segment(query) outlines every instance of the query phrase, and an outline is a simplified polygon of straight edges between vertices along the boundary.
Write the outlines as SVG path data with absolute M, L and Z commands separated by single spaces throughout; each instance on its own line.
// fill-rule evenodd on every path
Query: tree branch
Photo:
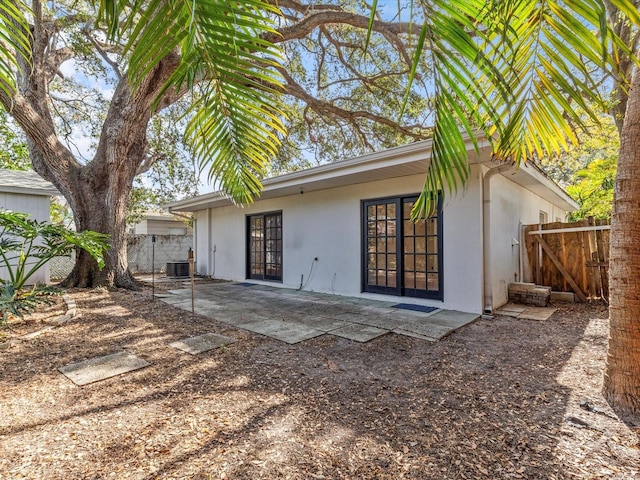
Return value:
M 118 63 L 114 61 L 109 57 L 108 52 L 103 45 L 98 42 L 91 34 L 90 28 L 91 24 L 87 23 L 83 29 L 83 32 L 85 36 L 95 48 L 97 52 L 100 56 L 112 69 L 118 80 L 120 80 L 123 75 L 119 67 Z
M 341 118 L 355 125 L 357 124 L 356 120 L 367 120 L 391 127 L 400 133 L 416 140 L 425 138 L 425 134 L 420 132 L 425 128 L 420 125 L 401 125 L 385 117 L 363 110 L 350 111 L 338 106 L 333 103 L 316 98 L 307 92 L 302 86 L 298 84 L 284 68 L 278 68 L 286 82 L 285 89 L 287 93 L 304 102 L 317 113 Z
M 302 18 L 296 24 L 281 27 L 276 33 L 263 34 L 263 38 L 275 44 L 277 44 L 295 39 L 302 39 L 315 29 L 323 25 L 334 24 L 348 25 L 366 30 L 369 25 L 369 17 L 349 12 L 332 10 L 328 10 L 310 14 Z M 416 26 L 408 22 L 398 22 L 398 23 L 378 21 L 374 21 L 372 28 L 374 32 L 391 34 L 395 35 L 408 34 L 412 31 L 416 31 Z

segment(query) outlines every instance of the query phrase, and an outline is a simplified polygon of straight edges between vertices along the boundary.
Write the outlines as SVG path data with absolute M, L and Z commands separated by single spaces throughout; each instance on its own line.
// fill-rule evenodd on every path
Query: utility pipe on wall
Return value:
M 482 175 L 482 193 L 483 209 L 482 213 L 483 217 L 482 235 L 483 249 L 483 276 L 484 280 L 483 287 L 483 316 L 492 317 L 493 313 L 492 269 L 491 252 L 491 216 L 490 212 L 491 192 L 491 178 L 496 175 L 512 168 L 511 163 L 504 163 L 491 168 Z

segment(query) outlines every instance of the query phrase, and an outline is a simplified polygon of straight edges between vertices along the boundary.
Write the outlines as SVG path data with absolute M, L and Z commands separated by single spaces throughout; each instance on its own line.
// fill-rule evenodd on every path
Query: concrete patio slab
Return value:
M 188 302 L 190 302 L 190 298 L 186 298 L 186 297 L 173 294 L 169 295 L 164 295 L 160 296 L 156 296 L 156 299 L 165 303 L 172 305 L 180 304 Z
M 433 343 L 437 341 L 439 339 L 437 339 L 416 333 L 409 331 L 401 329 L 397 329 L 392 332 L 401 335 L 428 341 Z
M 360 342 L 365 342 L 389 332 L 433 341 L 478 318 L 478 315 L 438 309 L 425 312 L 420 307 L 415 310 L 394 308 L 399 302 L 339 296 L 255 284 L 250 286 L 228 282 L 229 283 L 201 284 L 196 290 L 196 313 L 245 330 L 264 335 L 292 344 L 327 333 Z M 191 311 L 191 292 L 189 288 L 171 290 L 170 297 L 161 300 L 183 309 Z
M 441 310 L 428 317 L 429 321 L 433 323 L 455 329 L 472 322 L 479 318 L 479 315 L 475 314 L 450 310 Z
M 538 320 L 542 321 L 547 320 L 551 317 L 556 310 L 555 308 L 541 307 L 528 307 L 516 318 L 523 319 Z
M 454 328 L 436 324 L 425 320 L 420 321 L 413 321 L 405 323 L 394 330 L 395 333 L 410 332 L 433 340 L 437 340 L 445 336 L 454 331 Z
M 85 385 L 143 368 L 151 364 L 141 358 L 127 352 L 120 352 L 114 354 L 90 359 L 64 366 L 58 369 L 64 375 L 77 385 Z
M 167 292 L 173 294 L 188 297 L 192 296 L 191 295 L 191 289 L 189 288 L 181 288 L 183 289 L 179 289 L 167 290 Z
M 346 312 L 332 316 L 334 319 L 347 323 L 364 325 L 381 328 L 388 330 L 392 330 L 398 326 L 398 318 L 392 313 L 388 313 L 384 311 L 375 312 L 370 310 L 365 311 Z
M 347 326 L 349 323 L 342 321 L 329 317 L 324 317 L 312 316 L 310 317 L 302 317 L 295 319 L 290 320 L 295 323 L 301 324 L 325 332 L 330 332 L 337 329 Z
M 379 328 L 366 325 L 356 324 L 351 324 L 339 329 L 331 331 L 331 334 L 361 343 L 365 343 L 373 339 L 383 335 L 389 333 L 389 330 Z
M 237 327 L 267 336 L 271 337 L 289 344 L 295 344 L 324 334 L 325 332 L 305 325 L 279 320 L 270 320 L 272 321 L 251 322 L 236 324 Z
M 508 303 L 495 311 L 496 314 L 501 315 L 509 316 L 521 319 L 539 320 L 542 321 L 547 320 L 556 310 L 555 308 L 547 307 L 540 307 Z
M 202 335 L 188 338 L 171 343 L 169 345 L 192 355 L 196 355 L 205 352 L 218 348 L 224 345 L 228 345 L 237 341 L 233 338 L 212 333 Z
M 512 303 L 508 303 L 495 311 L 496 314 L 501 315 L 512 316 L 516 317 L 525 311 L 527 307 L 523 305 L 520 305 Z

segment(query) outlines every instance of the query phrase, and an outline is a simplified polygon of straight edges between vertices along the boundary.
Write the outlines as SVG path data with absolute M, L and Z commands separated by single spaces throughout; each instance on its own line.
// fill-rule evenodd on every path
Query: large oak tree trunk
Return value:
M 96 262 L 85 251 L 78 251 L 75 268 L 63 284 L 68 286 L 91 287 L 97 286 L 138 287 L 128 269 L 125 220 L 126 208 L 134 177 L 147 166 L 147 127 L 154 110 L 159 110 L 176 101 L 183 92 L 177 93 L 171 89 L 155 104 L 162 87 L 180 63 L 178 52 L 171 52 L 141 80 L 134 90 L 125 74 L 120 77 L 104 122 L 94 158 L 86 164 L 80 163 L 58 137 L 50 108 L 47 85 L 67 56 L 64 51 L 57 56 L 48 54 L 52 31 L 36 21 L 31 37 L 32 60 L 19 59 L 18 92 L 11 96 L 0 88 L 0 101 L 26 133 L 33 168 L 44 178 L 53 183 L 69 203 L 74 215 L 77 231 L 90 230 L 110 235 L 110 248 L 105 257 L 105 267 L 100 271 Z M 42 17 L 41 5 L 36 3 L 36 13 Z
M 84 184 L 73 192 L 75 206 L 74 211 L 77 230 L 92 230 L 110 235 L 110 248 L 105 257 L 105 267 L 100 271 L 94 259 L 83 250 L 79 250 L 76 255 L 76 263 L 73 270 L 63 283 L 64 286 L 92 287 L 97 285 L 112 286 L 135 289 L 137 285 L 128 268 L 127 255 L 126 226 L 125 222 L 126 204 L 135 172 L 130 169 L 119 168 L 102 174 L 103 178 L 95 177 L 93 172 L 85 172 Z
M 633 78 L 622 132 L 611 229 L 610 258 L 610 332 L 606 371 L 604 381 L 604 395 L 620 417 L 640 426 L 640 70 L 636 68 Z

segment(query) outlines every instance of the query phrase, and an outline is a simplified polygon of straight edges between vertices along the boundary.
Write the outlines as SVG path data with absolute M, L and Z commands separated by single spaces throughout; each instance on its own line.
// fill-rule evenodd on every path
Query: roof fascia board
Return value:
M 427 139 L 409 144 L 363 155 L 358 157 L 318 166 L 263 180 L 263 193 L 278 189 L 283 189 L 289 187 L 304 187 L 307 183 L 317 182 L 339 176 L 343 176 L 396 166 L 415 161 L 430 159 L 433 143 L 431 139 Z M 207 194 L 171 203 L 164 205 L 171 211 L 194 211 L 210 207 L 219 202 L 221 206 L 231 204 L 230 200 L 222 193 L 218 191 Z M 476 141 L 480 149 L 489 146 L 489 142 L 483 137 L 478 137 Z M 475 147 L 471 138 L 466 136 L 465 141 L 468 151 L 473 151 Z
M 0 193 L 8 193 L 25 194 L 37 196 L 59 196 L 60 194 L 58 190 L 54 187 L 46 188 L 34 188 L 11 186 L 0 186 Z

